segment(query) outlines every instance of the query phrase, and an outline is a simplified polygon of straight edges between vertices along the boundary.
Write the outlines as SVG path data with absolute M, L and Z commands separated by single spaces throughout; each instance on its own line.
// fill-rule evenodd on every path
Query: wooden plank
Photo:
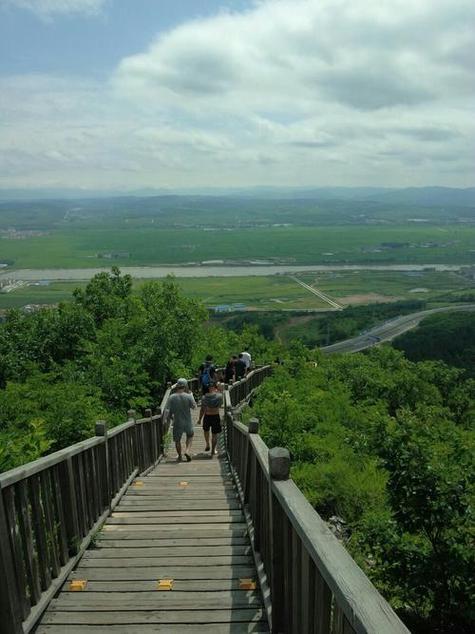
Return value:
M 95 581 L 89 580 L 84 592 L 122 593 L 123 592 L 156 592 L 157 588 L 157 579 L 139 580 Z M 185 592 L 220 591 L 228 591 L 232 590 L 242 592 L 241 586 L 239 577 L 232 579 L 214 579 L 182 580 L 174 579 L 173 587 L 173 591 Z M 69 580 L 79 579 L 82 575 L 70 575 Z
M 168 539 L 155 538 L 133 539 L 120 540 L 112 539 L 106 539 L 104 535 L 100 534 L 96 541 L 96 547 L 102 549 L 111 548 L 132 548 L 153 547 L 155 546 L 172 548 L 182 546 L 194 546 L 198 548 L 205 546 L 219 546 L 248 545 L 250 540 L 246 537 L 237 536 L 225 537 L 204 537 Z
M 157 510 L 176 510 L 177 503 L 182 510 L 210 510 L 208 511 L 217 510 L 236 510 L 240 509 L 240 505 L 238 501 L 217 501 L 195 500 L 189 499 L 191 500 L 183 500 L 180 502 L 173 503 L 173 501 L 168 502 L 164 501 L 157 505 Z
M 157 518 L 172 517 L 177 521 L 181 521 L 176 518 L 185 518 L 189 516 L 190 512 L 181 509 L 175 510 L 158 510 L 152 506 L 144 506 L 133 507 L 120 505 L 111 516 L 116 517 L 124 517 L 128 516 L 143 517 L 153 517 Z M 240 518 L 243 522 L 243 514 L 241 510 L 214 510 L 212 511 L 199 509 L 192 512 L 195 517 L 202 517 L 215 518 L 221 517 L 234 518 Z
M 193 626 L 201 624 L 206 628 L 215 623 L 226 629 L 205 629 L 197 630 L 203 632 L 227 632 L 231 634 L 241 631 L 235 627 L 238 623 L 247 624 L 259 624 L 259 629 L 245 629 L 244 632 L 269 631 L 262 610 L 258 608 L 245 608 L 233 610 L 186 610 L 168 614 L 164 611 L 124 612 L 96 612 L 89 614 L 80 611 L 60 612 L 48 612 L 44 618 L 44 624 L 37 633 L 42 631 L 48 625 L 68 626 L 73 625 L 82 626 L 82 629 L 72 630 L 82 633 L 90 631 L 89 626 L 96 625 L 101 627 L 108 626 L 106 631 L 115 625 L 128 625 L 127 629 L 109 631 L 131 632 L 130 627 L 134 625 L 139 628 L 161 624 L 169 628 L 178 624 L 180 629 L 162 629 L 149 631 L 176 632 L 183 633 L 183 626 L 189 624 L 193 629 L 186 629 L 187 633 L 196 631 Z M 66 634 L 70 634 L 71 628 L 61 630 Z M 148 630 L 145 629 L 138 629 L 132 631 L 140 632 Z
M 169 578 L 185 580 L 192 580 L 201 579 L 208 580 L 219 579 L 224 580 L 229 579 L 252 578 L 255 574 L 254 565 L 210 566 L 205 567 L 182 565 L 175 561 L 173 565 L 150 565 L 143 567 L 130 566 L 126 568 L 99 568 L 91 566 L 83 567 L 82 562 L 73 574 L 74 578 L 105 581 L 114 580 L 126 581 L 133 580 L 156 580 L 162 578 Z
M 153 525 L 145 526 L 141 528 L 136 526 L 109 526 L 105 525 L 102 529 L 101 534 L 101 539 L 148 539 L 157 535 L 156 529 Z M 210 534 L 209 529 L 199 524 L 194 524 L 179 528 L 167 526 L 160 527 L 160 537 L 167 539 L 183 538 L 206 537 Z M 213 529 L 212 535 L 219 537 L 247 536 L 247 527 L 245 528 L 240 524 L 231 524 L 229 525 L 219 525 Z
M 231 495 L 237 496 L 233 485 L 227 484 L 210 483 L 205 485 L 196 484 L 189 479 L 185 473 L 180 479 L 174 480 L 172 484 L 162 487 L 149 486 L 146 479 L 139 481 L 143 484 L 132 486 L 128 493 L 133 498 L 133 494 L 144 495 L 149 495 L 159 499 L 166 497 L 173 496 L 180 500 L 188 495 L 206 499 L 210 496 L 213 497 L 217 495 L 223 497 Z M 181 482 L 186 482 L 186 485 L 182 485 Z
M 173 531 L 172 536 L 174 536 L 185 531 L 211 531 L 215 531 L 238 530 L 244 531 L 247 528 L 245 523 L 235 522 L 212 524 L 203 522 L 204 518 L 200 516 L 199 521 L 194 521 L 190 516 L 190 522 L 177 524 L 172 518 L 166 518 L 153 520 L 149 523 L 145 522 L 139 523 L 126 523 L 108 520 L 108 523 L 103 527 L 102 531 L 119 531 L 124 530 L 128 531 L 135 530 L 141 531 L 150 530 L 158 530 L 158 527 L 163 527 L 163 530 L 172 530 L 170 527 L 173 527 Z
M 211 516 L 214 524 L 222 524 L 226 525 L 237 524 L 242 524 L 242 517 L 237 516 L 215 515 L 208 514 L 207 516 L 203 515 L 196 516 L 191 513 L 187 516 L 177 518 L 173 516 L 159 516 L 149 517 L 142 514 L 137 515 L 132 513 L 118 516 L 110 517 L 107 522 L 107 526 L 150 525 L 162 526 L 169 525 L 175 526 L 179 520 L 181 529 L 187 525 L 194 524 L 202 525 L 205 524 L 209 525 Z
M 187 609 L 207 609 L 211 612 L 210 605 L 218 605 L 222 609 L 233 609 L 262 606 L 261 598 L 257 593 L 237 591 L 211 592 L 157 592 L 150 593 L 122 593 L 118 594 L 112 593 L 62 592 L 59 597 L 51 602 L 51 610 L 56 612 L 61 611 L 108 611 L 119 610 L 123 611 L 158 610 L 177 611 Z
M 193 482 L 196 484 L 210 484 L 217 483 L 222 481 L 230 483 L 233 483 L 232 475 L 230 471 L 224 474 L 220 472 L 218 473 L 206 473 L 203 469 L 197 472 L 193 472 L 183 469 L 182 472 L 187 474 L 189 481 Z M 164 484 L 170 484 L 177 482 L 181 479 L 181 474 L 176 469 L 172 472 L 168 471 L 165 474 L 164 467 L 165 463 L 160 463 L 156 470 L 147 475 L 147 479 L 151 484 L 153 483 L 160 482 Z
M 122 567 L 133 566 L 137 567 L 148 566 L 171 566 L 177 563 L 177 558 L 170 556 L 139 558 L 116 558 L 96 558 L 84 557 L 81 563 L 82 568 L 91 567 Z M 195 565 L 204 566 L 218 566 L 243 565 L 250 566 L 254 562 L 251 556 L 228 556 L 206 557 L 195 556 L 186 558 L 186 563 L 191 566 Z
M 192 557 L 196 555 L 213 557 L 220 556 L 248 556 L 252 552 L 250 546 L 201 546 L 196 545 L 192 546 L 175 546 L 172 550 L 168 547 L 148 547 L 128 548 L 124 547 L 114 548 L 96 548 L 85 553 L 85 559 L 129 558 L 148 557 L 160 557 L 172 555 L 178 557 Z

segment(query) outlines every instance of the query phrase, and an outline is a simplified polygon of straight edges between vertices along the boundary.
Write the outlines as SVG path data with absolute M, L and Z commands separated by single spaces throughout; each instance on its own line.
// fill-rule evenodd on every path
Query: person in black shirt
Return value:
M 236 361 L 235 364 L 235 380 L 237 381 L 241 379 L 245 376 L 246 372 L 246 365 L 244 361 L 240 356 Z
M 238 356 L 234 355 L 228 360 L 226 367 L 225 366 L 224 381 L 227 385 L 231 382 L 235 381 L 235 362 L 237 361 L 237 357 Z

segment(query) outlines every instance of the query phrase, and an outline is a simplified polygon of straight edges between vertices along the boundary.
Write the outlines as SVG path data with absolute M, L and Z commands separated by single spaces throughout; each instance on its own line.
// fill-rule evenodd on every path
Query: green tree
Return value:
M 118 267 L 112 267 L 111 273 L 103 272 L 96 274 L 87 285 L 85 289 L 76 288 L 73 294 L 76 303 L 85 308 L 92 316 L 97 326 L 99 326 L 107 319 L 118 317 L 127 317 L 131 308 L 130 300 L 132 293 L 132 279 L 130 275 L 121 275 L 120 271 Z

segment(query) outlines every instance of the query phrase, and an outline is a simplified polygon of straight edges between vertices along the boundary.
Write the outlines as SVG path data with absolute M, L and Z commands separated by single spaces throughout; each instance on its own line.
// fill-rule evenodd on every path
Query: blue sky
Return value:
M 473 53 L 475 46 L 475 2 L 469 0 L 214 0 L 0 0 L 0 188 L 64 187 L 126 191 L 144 187 L 179 188 L 273 185 L 297 186 L 372 185 L 395 186 L 445 185 L 474 186 L 475 96 Z
M 15 5 L 15 1 L 5 3 L 0 0 L 0 74 L 30 73 L 55 73 L 88 74 L 92 72 L 103 76 L 111 72 L 123 57 L 140 52 L 161 32 L 171 29 L 188 20 L 209 16 L 223 10 L 242 10 L 253 4 L 247 0 L 113 0 L 103 4 L 100 13 L 82 13 L 77 11 L 69 13 L 53 12 L 35 12 L 30 9 Z

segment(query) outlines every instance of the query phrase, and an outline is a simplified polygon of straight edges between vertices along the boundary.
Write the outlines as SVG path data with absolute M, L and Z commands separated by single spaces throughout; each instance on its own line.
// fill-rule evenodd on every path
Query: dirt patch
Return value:
M 289 318 L 287 322 L 286 321 L 286 326 L 294 326 L 294 325 L 306 323 L 313 319 L 314 319 L 314 315 L 310 315 L 306 316 L 300 316 Z
M 400 301 L 403 298 L 395 296 L 387 296 L 375 293 L 369 293 L 365 294 L 358 294 L 339 297 L 337 301 L 340 303 L 347 305 L 357 305 L 373 303 L 383 303 Z

